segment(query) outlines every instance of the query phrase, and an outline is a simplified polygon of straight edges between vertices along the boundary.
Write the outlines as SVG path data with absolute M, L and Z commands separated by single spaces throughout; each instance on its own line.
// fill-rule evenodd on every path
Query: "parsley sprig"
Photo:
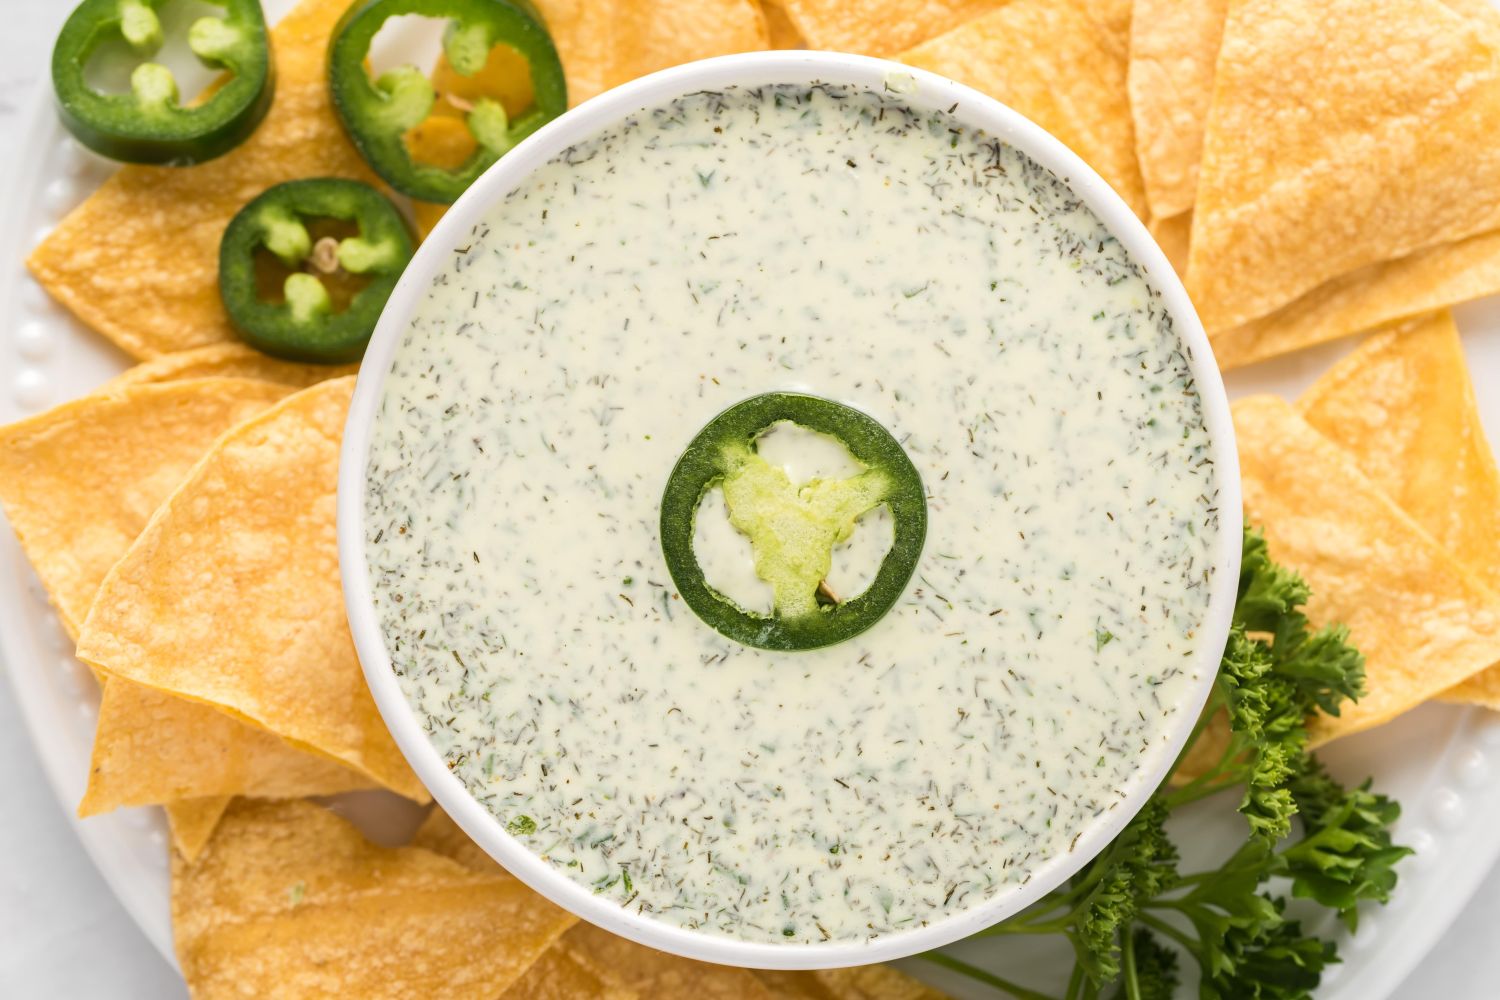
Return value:
M 1196 772 L 1160 789 L 1114 841 L 1064 886 L 982 935 L 1053 934 L 1067 938 L 1076 957 L 1063 1000 L 1168 1000 L 1178 989 L 1180 954 L 1198 966 L 1198 995 L 1205 1000 L 1299 1000 L 1310 997 L 1327 965 L 1338 961 L 1334 944 L 1309 933 L 1286 914 L 1284 891 L 1336 913 L 1352 932 L 1361 901 L 1387 902 L 1396 883 L 1395 864 L 1411 851 L 1393 843 L 1390 830 L 1399 815 L 1399 805 L 1364 784 L 1349 790 L 1330 777 L 1308 749 L 1307 719 L 1316 711 L 1332 714 L 1364 692 L 1363 660 L 1340 625 L 1314 630 L 1301 610 L 1310 593 L 1299 575 L 1271 561 L 1263 537 L 1247 530 L 1233 626 L 1213 692 L 1177 766 L 1192 758 Z M 1173 811 L 1200 798 L 1235 789 L 1247 828 L 1245 841 L 1217 868 L 1184 874 L 1166 824 Z M 939 952 L 925 957 L 1023 1000 L 1058 1000 Z

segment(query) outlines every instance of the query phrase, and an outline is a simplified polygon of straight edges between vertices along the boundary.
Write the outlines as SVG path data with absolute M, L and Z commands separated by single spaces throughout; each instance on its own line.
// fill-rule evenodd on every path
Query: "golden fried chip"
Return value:
M 636 1000 L 643 995 L 622 985 L 619 976 L 610 970 L 601 967 L 567 943 L 567 934 L 557 941 L 502 995 L 505 1000 L 574 1000 L 586 997 L 592 1000 Z
M 468 127 L 456 117 L 435 114 L 409 132 L 406 137 L 407 148 L 414 159 L 442 167 L 453 167 L 465 161 L 478 146 Z M 419 238 L 425 240 L 449 206 L 446 204 L 412 200 L 413 217 Z
M 566 933 L 559 943 L 570 958 L 577 958 L 585 971 L 569 975 L 590 975 L 603 968 L 611 988 L 637 992 L 644 997 L 692 996 L 706 998 L 770 998 L 770 992 L 748 971 L 684 959 L 641 946 L 582 922 Z M 449 856 L 475 871 L 503 872 L 443 811 L 434 809 L 416 835 L 412 843 Z M 528 984 L 526 991 L 506 995 L 510 999 L 546 996 L 539 983 Z
M 614 86 L 661 69 L 712 56 L 767 49 L 768 41 L 765 21 L 755 0 L 625 0 L 607 5 L 575 0 L 536 0 L 565 69 L 570 104 L 575 105 Z
M 864 55 L 887 56 L 922 43 L 1004 6 L 1007 0 L 927 0 L 918 4 L 902 0 L 781 0 L 792 23 L 811 48 L 836 50 Z
M 1152 235 L 1167 257 L 1174 269 L 1181 275 L 1186 271 L 1189 248 L 1191 220 L 1192 216 L 1190 212 L 1163 219 L 1152 217 L 1147 224 Z
M 1449 313 L 1439 313 L 1372 337 L 1319 379 L 1299 401 L 1299 409 L 1314 428 L 1348 452 L 1361 471 L 1494 592 L 1500 592 L 1500 473 L 1483 428 L 1457 330 Z M 1447 696 L 1500 709 L 1500 666 L 1493 666 L 1449 692 Z
M 335 503 L 340 438 L 354 380 L 348 376 L 304 389 L 225 435 L 169 499 L 107 577 L 80 632 L 79 656 L 108 674 L 207 704 L 276 734 L 296 746 L 339 760 L 403 795 L 420 800 L 428 798 L 386 731 L 364 682 L 345 618 L 335 541 Z
M 484 65 L 475 74 L 463 75 L 454 70 L 443 53 L 439 53 L 431 78 L 438 99 L 433 113 L 462 118 L 477 100 L 484 98 L 497 99 L 511 118 L 517 117 L 533 105 L 534 95 L 529 63 L 520 53 L 506 45 L 496 45 L 491 50 Z
M 335 794 L 374 785 L 365 774 L 326 757 L 291 745 L 271 732 L 245 723 L 210 706 L 115 677 L 104 686 L 91 760 L 88 785 L 77 814 L 85 817 L 125 806 L 176 802 L 210 796 L 242 795 L 267 798 L 287 798 Z
M 785 0 L 763 0 L 761 7 L 766 22 L 769 48 L 778 50 L 810 48 L 808 43 L 792 21 L 785 7 Z
M 124 555 L 153 514 L 221 434 L 267 408 L 290 391 L 286 386 L 242 378 L 194 378 L 167 383 L 116 384 L 0 431 L 0 498 L 68 633 L 75 636 L 108 570 Z M 107 686 L 101 705 L 88 788 L 78 811 L 83 817 L 125 805 L 170 803 L 180 799 L 233 794 L 276 794 L 257 784 L 236 785 L 234 767 L 253 759 L 261 773 L 276 778 L 269 787 L 291 794 L 321 794 L 369 784 L 349 769 L 293 748 L 205 706 L 122 680 Z M 197 818 L 177 818 L 173 834 L 186 844 L 212 828 L 201 810 Z
M 1225 331 L 1209 333 L 1219 367 L 1225 370 L 1318 344 L 1486 295 L 1500 293 L 1500 232 L 1488 232 L 1456 242 L 1442 244 L 1398 259 L 1374 264 L 1325 283 L 1275 312 Z
M 83 321 L 135 357 L 144 359 L 208 344 L 238 339 L 227 319 L 218 292 L 218 252 L 222 231 L 240 208 L 265 189 L 283 181 L 314 176 L 349 177 L 375 183 L 376 179 L 347 139 L 329 103 L 325 61 L 330 33 L 348 5 L 330 0 L 304 0 L 270 30 L 276 69 L 275 101 L 263 122 L 243 144 L 221 157 L 194 167 L 125 166 L 68 216 L 35 250 L 27 263 L 40 283 Z
M 580 922 L 565 935 L 564 940 L 568 947 L 581 953 L 596 965 L 607 969 L 620 978 L 625 986 L 646 997 L 693 997 L 702 1000 L 768 1000 L 774 995 L 751 971 L 682 958 L 639 945 L 589 924 Z
M 211 842 L 194 865 L 174 857 L 172 907 L 176 952 L 191 994 L 199 1000 L 223 997 L 498 997 L 517 980 L 575 919 L 556 908 L 536 906 L 536 896 L 515 880 L 472 872 L 454 861 L 418 848 L 384 849 L 369 844 L 350 824 L 314 804 L 301 801 L 258 803 L 239 799 L 227 812 Z
M 1491 28 L 1461 16 L 1435 0 L 1315 0 L 1247 0 L 1232 6 L 1226 22 L 1203 150 L 1194 214 L 1188 285 L 1206 327 L 1219 332 L 1272 312 L 1326 281 L 1367 266 L 1500 227 L 1500 202 L 1490 196 L 1500 185 L 1500 145 L 1492 141 L 1500 121 L 1500 58 Z
M 1133 111 L 1137 155 L 1152 216 L 1165 219 L 1190 211 L 1194 204 L 1204 127 L 1213 94 L 1213 79 L 1229 0 L 1135 0 L 1130 38 L 1129 91 Z
M 413 217 L 419 239 L 424 240 L 428 237 L 446 212 L 449 206 L 445 204 L 420 201 L 412 201 L 412 207 Z
M 599 997 L 611 1000 L 628 1000 L 639 995 L 624 985 L 620 976 L 598 965 L 574 947 L 569 946 L 565 934 L 503 995 L 508 1000 L 569 1000 L 574 997 Z M 453 859 L 469 869 L 506 878 L 512 878 L 480 848 L 440 809 L 434 808 L 412 839 L 412 844 Z M 552 905 L 536 895 L 536 906 L 547 907 Z
M 1136 159 L 1134 134 L 1126 87 L 1125 40 L 1113 37 L 1102 27 L 1110 22 L 1092 0 L 1017 0 L 895 58 L 965 83 L 1011 106 L 1054 134 L 1093 167 L 1141 217 L 1145 217 L 1145 195 Z
M 327 379 L 356 373 L 359 365 L 327 365 L 307 364 L 277 359 L 240 343 L 227 342 L 164 355 L 131 367 L 104 384 L 95 392 L 113 392 L 134 385 L 210 377 L 224 377 L 256 379 L 301 389 Z
M 910 977 L 892 967 L 884 965 L 868 965 L 855 968 L 795 972 L 758 970 L 754 974 L 780 998 L 806 997 L 810 1000 L 944 1000 L 945 994 Z
M 1281 399 L 1261 396 L 1239 400 L 1232 408 L 1239 449 L 1247 524 L 1263 528 L 1273 558 L 1302 574 L 1312 591 L 1306 614 L 1316 624 L 1340 622 L 1349 626 L 1351 643 L 1366 656 L 1367 694 L 1336 717 L 1318 716 L 1311 725 L 1315 744 L 1380 724 L 1455 685 L 1500 659 L 1500 599 L 1448 554 L 1446 550 L 1360 472 L 1348 454 L 1319 433 Z
M 222 816 L 232 801 L 232 797 L 222 796 L 186 800 L 168 804 L 164 807 L 168 820 L 173 846 L 186 862 L 193 862 L 205 847 Z
M 617 996 L 668 997 L 672 996 L 812 998 L 822 1000 L 937 1000 L 943 995 L 888 967 L 878 966 L 807 973 L 767 973 L 728 968 L 676 957 L 641 946 L 582 922 L 565 934 L 548 953 L 546 967 L 541 961 L 506 996 L 507 1000 L 549 1000 L 575 996 Z M 454 859 L 473 870 L 503 874 L 503 870 L 440 809 L 433 809 L 411 843 Z M 580 984 L 576 990 L 556 989 L 556 982 Z
M 152 514 L 220 435 L 286 396 L 288 388 L 256 380 L 216 378 L 129 387 L 83 397 L 0 429 L 0 500 L 24 550 L 71 636 L 76 636 L 103 578 L 145 527 Z
M 405 137 L 406 146 L 413 160 L 448 170 L 455 169 L 464 164 L 477 149 L 477 143 L 467 125 L 459 118 L 443 115 L 433 115 L 410 130 Z
M 481 848 L 440 808 L 434 807 L 413 836 L 411 844 L 450 858 L 473 870 L 511 876 Z

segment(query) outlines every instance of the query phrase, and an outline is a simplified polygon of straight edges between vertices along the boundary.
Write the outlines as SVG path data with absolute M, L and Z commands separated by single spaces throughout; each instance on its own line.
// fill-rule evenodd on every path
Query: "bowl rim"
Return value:
M 1231 623 L 1241 551 L 1240 479 L 1228 399 L 1211 347 L 1182 283 L 1142 222 L 1108 184 L 1057 138 L 996 99 L 922 69 L 871 57 L 801 50 L 748 53 L 706 59 L 654 73 L 594 97 L 544 126 L 492 166 L 449 209 L 415 255 L 388 299 L 359 371 L 341 447 L 337 505 L 338 550 L 347 615 L 361 664 L 378 709 L 403 755 L 438 803 L 479 846 L 522 882 L 563 909 L 636 943 L 684 957 L 733 966 L 786 970 L 842 967 L 894 960 L 952 943 L 1018 912 L 1070 877 L 1118 834 L 1166 777 L 1209 694 Z M 1213 590 L 1191 667 L 1199 674 L 1167 739 L 1127 783 L 1121 805 L 1084 829 L 1071 851 L 1047 860 L 1028 882 L 922 926 L 860 941 L 773 944 L 683 928 L 627 909 L 590 891 L 535 855 L 475 799 L 428 741 L 393 672 L 373 603 L 364 550 L 365 471 L 374 422 L 385 380 L 413 310 L 450 253 L 488 210 L 556 154 L 631 114 L 699 90 L 780 83 L 804 85 L 818 82 L 861 86 L 894 93 L 914 108 L 945 111 L 1022 151 L 1053 172 L 1094 211 L 1157 290 L 1182 342 L 1198 389 L 1219 484 L 1219 537 L 1211 564 Z

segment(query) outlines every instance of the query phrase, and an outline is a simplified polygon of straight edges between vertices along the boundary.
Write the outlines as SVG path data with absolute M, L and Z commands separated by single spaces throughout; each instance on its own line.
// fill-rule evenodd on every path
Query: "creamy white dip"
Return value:
M 896 97 L 844 87 L 778 87 L 697 95 L 636 113 L 527 177 L 457 248 L 417 309 L 384 387 L 368 466 L 366 557 L 391 659 L 408 699 L 452 771 L 529 848 L 575 880 L 624 906 L 685 927 L 776 943 L 865 939 L 934 921 L 1022 883 L 1121 801 L 1163 753 L 1195 682 L 1190 667 L 1209 598 L 1208 559 L 1218 530 L 1215 471 L 1185 351 L 1155 293 L 1122 247 L 1061 180 L 1020 153 L 942 113 L 911 111 Z M 814 652 L 774 653 L 740 646 L 704 624 L 673 592 L 657 533 L 663 483 L 686 444 L 718 412 L 747 397 L 783 388 L 834 398 L 874 415 L 904 447 L 928 490 L 927 544 L 910 586 L 883 620 L 853 640 Z M 750 557 L 732 538 L 704 544 L 721 580 Z

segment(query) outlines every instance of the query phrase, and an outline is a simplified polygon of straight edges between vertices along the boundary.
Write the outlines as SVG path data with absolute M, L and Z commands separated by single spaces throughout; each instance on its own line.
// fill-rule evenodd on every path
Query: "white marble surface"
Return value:
M 115 900 L 80 847 L 63 806 L 52 796 L 8 685 L 0 683 L 0 997 L 145 998 L 172 1000 L 185 994 L 177 975 L 154 951 Z M 1430 956 L 1393 994 L 1401 1000 L 1487 1000 L 1500 995 L 1500 873 L 1491 873 L 1465 912 Z M 27 155 L 17 145 L 21 115 L 37 86 L 45 85 L 45 70 L 55 30 L 72 5 L 68 0 L 0 0 L 0 178 L 9 179 L 16 157 Z

